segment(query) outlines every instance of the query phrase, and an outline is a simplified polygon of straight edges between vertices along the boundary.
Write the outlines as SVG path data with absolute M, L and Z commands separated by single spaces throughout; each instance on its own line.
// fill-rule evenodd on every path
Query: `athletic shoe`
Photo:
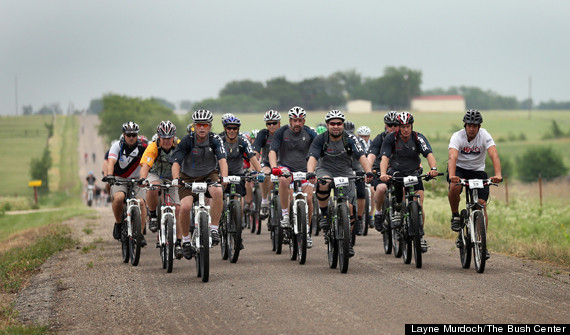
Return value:
M 182 244 L 182 254 L 184 257 L 185 258 L 189 260 L 193 257 L 194 253 L 194 249 L 191 244 L 191 242 L 186 242 Z
M 382 233 L 383 231 L 384 233 L 384 222 L 385 216 L 384 218 L 384 213 L 379 213 L 381 214 L 375 214 L 374 217 L 374 226 L 376 230 Z
M 179 240 L 178 239 L 175 243 L 175 247 L 174 252 L 176 260 L 177 259 L 181 259 L 183 256 L 183 250 L 181 245 L 181 241 Z
M 157 217 L 151 217 L 149 223 L 149 227 L 150 231 L 154 233 L 158 231 L 159 227 Z
M 461 229 L 461 219 L 459 215 L 457 214 L 458 215 L 453 214 L 451 220 L 451 229 L 456 232 L 459 232 Z
M 123 223 L 115 223 L 114 225 L 113 234 L 113 238 L 117 240 L 121 240 L 122 224 Z
M 329 221 L 327 216 L 321 216 L 321 217 L 319 221 L 319 225 L 322 230 L 327 231 L 330 229 Z
M 282 228 L 290 228 L 290 221 L 289 214 L 284 214 L 280 222 Z
M 422 253 L 423 253 L 427 252 L 429 247 L 426 240 L 423 238 L 421 238 L 421 249 Z
M 218 245 L 220 241 L 220 237 L 218 232 L 219 231 L 215 229 L 211 229 L 212 245 L 212 246 L 216 246 Z
M 312 248 L 313 244 L 313 242 L 312 238 L 310 234 L 307 234 L 307 248 L 310 248 L 308 249 Z

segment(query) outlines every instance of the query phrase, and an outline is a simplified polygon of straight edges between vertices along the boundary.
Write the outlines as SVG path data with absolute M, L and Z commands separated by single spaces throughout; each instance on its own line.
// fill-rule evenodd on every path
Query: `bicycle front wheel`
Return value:
M 422 266 L 421 234 L 420 230 L 421 223 L 421 219 L 419 207 L 419 203 L 414 201 L 409 204 L 410 230 L 413 243 L 413 251 L 416 268 L 421 268 Z
M 174 234 L 174 220 L 171 214 L 166 217 L 166 238 L 167 236 L 165 251 L 166 257 L 166 265 L 167 273 L 171 273 L 173 268 L 174 248 L 175 239 Z
M 232 200 L 230 203 L 230 222 L 229 226 L 231 227 L 230 231 L 228 234 L 228 252 L 229 258 L 231 263 L 236 263 L 239 257 L 240 252 L 242 227 L 242 213 L 240 204 L 238 201 Z
M 474 214 L 473 223 L 474 235 L 475 239 L 472 241 L 475 267 L 478 273 L 483 273 L 485 268 L 486 258 L 486 230 L 483 213 L 479 209 Z
M 129 237 L 129 247 L 131 266 L 137 266 L 140 260 L 141 244 L 142 235 L 141 230 L 141 218 L 139 208 L 134 206 L 131 210 L 131 224 L 132 228 L 131 233 L 133 233 Z
M 197 272 L 197 276 L 202 278 L 202 282 L 208 282 L 209 278 L 209 238 L 208 215 L 204 212 L 199 212 L 199 227 L 200 231 L 199 240 L 199 244 L 196 244 L 197 254 L 195 255 Z
M 303 200 L 297 203 L 297 221 L 296 223 L 298 231 L 297 240 L 297 244 L 298 260 L 299 264 L 305 264 L 306 260 L 307 252 L 307 221 L 305 207 L 306 209 L 306 204 Z
M 458 235 L 458 239 L 461 244 L 459 247 L 460 258 L 463 269 L 468 269 L 471 263 L 472 249 L 469 226 L 467 220 L 467 212 L 464 208 L 461 213 L 462 228 Z
M 351 238 L 350 225 L 348 213 L 348 209 L 347 205 L 343 203 L 338 207 L 337 218 L 337 234 L 338 250 L 339 266 L 341 273 L 346 273 L 348 269 L 349 261 L 349 249 Z
M 122 259 L 123 263 L 128 263 L 130 259 L 130 246 L 128 232 L 128 223 L 125 217 L 126 215 L 124 211 L 123 218 L 123 223 L 121 233 L 121 239 Z

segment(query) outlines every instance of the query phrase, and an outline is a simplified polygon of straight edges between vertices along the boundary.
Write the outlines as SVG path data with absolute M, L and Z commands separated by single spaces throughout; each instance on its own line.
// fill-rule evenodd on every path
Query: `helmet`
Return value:
M 138 133 L 140 129 L 139 125 L 134 122 L 130 121 L 128 122 L 127 122 L 122 125 L 122 129 L 123 133 L 130 134 L 136 134 Z
M 225 127 L 229 125 L 235 125 L 240 126 L 241 124 L 241 123 L 240 119 L 233 115 L 231 115 L 226 118 L 226 119 L 222 121 L 223 126 Z
M 386 113 L 384 117 L 384 123 L 389 125 L 393 125 L 398 124 L 398 118 L 397 120 L 398 114 L 398 112 L 394 111 L 390 111 Z
M 348 132 L 350 133 L 354 133 L 355 128 L 355 124 L 351 121 L 346 121 L 344 125 L 344 129 Z
M 371 132 L 371 129 L 369 127 L 365 126 L 360 126 L 357 130 L 357 135 L 364 136 L 370 136 Z
M 467 111 L 463 119 L 464 124 L 465 123 L 476 124 L 481 124 L 483 121 L 481 114 L 478 110 L 472 109 L 471 109 Z
M 338 110 L 332 110 L 328 112 L 325 117 L 325 122 L 327 122 L 327 123 L 332 119 L 340 119 L 344 121 L 345 121 L 345 114 Z
M 230 117 L 235 116 L 231 113 L 224 113 L 226 114 L 222 115 L 221 119 L 222 125 L 226 119 Z
M 321 134 L 325 132 L 326 130 L 327 132 L 327 130 L 326 126 L 320 125 L 316 127 L 316 130 L 317 134 Z
M 201 109 L 202 110 L 197 110 L 193 113 L 192 118 L 193 122 L 198 123 L 212 123 L 213 119 L 213 115 L 212 114 L 209 110 Z
M 288 113 L 289 118 L 292 119 L 298 118 L 305 119 L 306 115 L 306 114 L 305 110 L 301 107 L 296 106 L 296 107 L 291 108 Z
M 89 171 L 89 175 L 93 175 L 93 171 Z
M 251 131 L 251 133 L 250 137 L 253 139 L 255 139 L 256 138 L 258 133 L 259 133 L 259 130 L 257 129 L 255 129 Z
M 176 132 L 176 127 L 171 121 L 167 120 L 168 121 L 161 121 L 159 125 L 157 127 L 157 135 L 163 138 L 171 138 L 175 136 Z
M 406 111 L 404 111 L 399 113 L 398 114 L 398 122 L 400 125 L 413 124 L 414 120 L 413 115 L 410 113 Z
M 148 138 L 144 135 L 140 135 L 136 138 L 140 141 L 146 143 L 148 143 Z
M 151 139 L 152 142 L 156 142 L 158 138 L 158 134 L 154 134 Z
M 264 116 L 264 120 L 265 122 L 270 121 L 279 121 L 281 120 L 281 116 L 279 112 L 275 110 L 270 110 L 266 112 Z

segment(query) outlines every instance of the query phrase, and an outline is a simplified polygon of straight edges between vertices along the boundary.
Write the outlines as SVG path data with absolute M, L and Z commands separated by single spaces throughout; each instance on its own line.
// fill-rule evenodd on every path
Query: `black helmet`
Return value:
M 478 110 L 472 109 L 471 109 L 467 111 L 463 119 L 464 124 L 465 123 L 476 124 L 481 124 L 483 121 L 481 114 Z
M 350 133 L 354 133 L 355 129 L 355 124 L 351 121 L 346 121 L 344 125 L 344 129 L 348 132 Z

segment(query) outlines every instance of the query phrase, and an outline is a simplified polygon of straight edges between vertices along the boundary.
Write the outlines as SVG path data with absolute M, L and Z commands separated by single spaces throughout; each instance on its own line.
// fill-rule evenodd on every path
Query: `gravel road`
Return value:
M 359 237 L 347 275 L 328 268 L 325 246 L 321 236 L 314 238 L 315 245 L 309 252 L 305 266 L 289 260 L 287 253 L 278 255 L 271 251 L 268 231 L 264 229 L 260 235 L 245 234 L 245 249 L 235 265 L 221 259 L 218 247 L 211 249 L 210 282 L 204 283 L 196 277 L 194 260 L 175 260 L 173 273 L 168 274 L 161 266 L 158 249 L 154 249 L 154 234 L 147 233 L 148 247 L 144 248 L 139 267 L 121 263 L 119 242 L 112 240 L 112 217 L 110 207 L 96 207 L 98 216 L 88 219 L 75 219 L 66 222 L 80 241 L 80 247 L 53 256 L 16 299 L 16 306 L 23 322 L 48 324 L 55 332 L 63 334 L 124 333 L 128 332 L 157 334 L 181 332 L 185 333 L 290 334 L 295 333 L 336 334 L 403 334 L 405 323 L 567 323 L 570 310 L 570 270 L 547 264 L 523 260 L 493 253 L 484 274 L 477 274 L 474 269 L 463 270 L 453 241 L 428 237 L 431 246 L 420 270 L 382 252 L 380 233 L 373 231 L 369 236 Z M 81 123 L 87 131 L 93 120 L 84 116 Z

